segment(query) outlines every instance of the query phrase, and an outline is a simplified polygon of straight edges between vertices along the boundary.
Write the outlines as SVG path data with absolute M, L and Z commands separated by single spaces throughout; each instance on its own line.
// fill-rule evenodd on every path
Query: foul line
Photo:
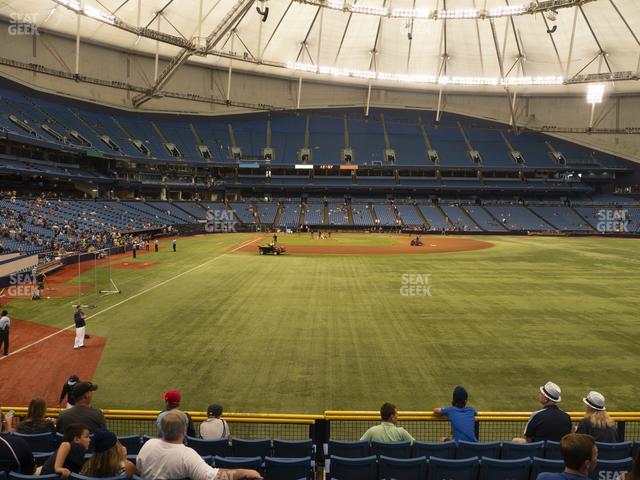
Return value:
M 228 252 L 226 252 L 217 256 L 168 279 L 154 285 L 125 299 L 85 318 L 88 320 L 94 318 L 150 291 L 155 289 L 196 270 L 204 266 L 257 241 L 262 237 L 259 237 L 241 244 Z M 6 359 L 61 333 L 75 327 L 75 323 L 74 323 L 42 338 L 24 346 L 10 353 L 6 356 L 0 357 L 0 361 Z

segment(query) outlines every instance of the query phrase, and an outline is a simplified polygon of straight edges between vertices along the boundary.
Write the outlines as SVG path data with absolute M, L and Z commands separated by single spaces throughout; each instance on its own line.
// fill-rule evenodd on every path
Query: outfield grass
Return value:
M 264 257 L 248 253 L 225 253 L 230 247 L 253 237 L 241 233 L 180 239 L 176 255 L 164 243 L 160 254 L 140 255 L 136 262 L 159 261 L 158 265 L 145 269 L 111 271 L 123 294 L 106 297 L 84 294 L 81 302 L 99 305 L 89 315 L 123 301 L 127 301 L 88 321 L 88 333 L 107 336 L 107 344 L 94 380 L 101 386 L 93 401 L 103 408 L 161 408 L 160 393 L 173 387 L 183 392 L 185 408 L 203 410 L 212 400 L 223 404 L 227 411 L 319 413 L 327 409 L 376 409 L 385 401 L 395 402 L 401 410 L 423 410 L 447 404 L 454 385 L 463 384 L 470 392 L 470 403 L 482 410 L 534 410 L 538 386 L 551 379 L 562 386 L 564 408 L 582 411 L 581 397 L 594 388 L 606 394 L 609 410 L 640 410 L 640 328 L 640 241 L 624 239 L 528 237 L 472 237 L 496 244 L 489 250 L 446 254 L 374 256 L 354 255 L 296 255 Z M 41 302 L 17 301 L 11 305 L 13 316 L 62 327 L 72 324 L 72 299 Z M 431 296 L 401 296 L 403 274 L 430 274 Z M 390 236 L 333 235 L 332 242 L 382 245 L 396 241 Z M 282 243 L 310 243 L 307 236 L 294 237 L 280 236 Z

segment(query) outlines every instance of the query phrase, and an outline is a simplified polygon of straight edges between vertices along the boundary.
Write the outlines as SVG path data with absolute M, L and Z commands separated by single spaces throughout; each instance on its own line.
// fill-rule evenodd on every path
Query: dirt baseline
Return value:
M 425 236 L 421 237 L 424 246 L 415 247 L 410 245 L 411 240 L 416 237 L 398 237 L 398 244 L 383 246 L 365 246 L 324 244 L 322 240 L 318 240 L 318 245 L 287 245 L 286 236 L 282 236 L 280 243 L 286 246 L 288 254 L 349 254 L 372 255 L 415 254 L 444 253 L 480 250 L 490 248 L 495 245 L 485 241 L 461 238 L 453 238 L 442 236 Z M 258 242 L 243 246 L 235 251 L 257 253 Z M 263 243 L 269 241 L 271 237 L 264 237 Z

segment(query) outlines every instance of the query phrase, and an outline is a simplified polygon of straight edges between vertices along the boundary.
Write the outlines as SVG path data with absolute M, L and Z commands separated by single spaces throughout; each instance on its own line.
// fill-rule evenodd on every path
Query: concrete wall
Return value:
M 250 110 L 239 106 L 219 104 L 226 100 L 227 71 L 194 63 L 182 67 L 166 86 L 166 90 L 210 97 L 219 103 L 198 102 L 166 97 L 152 100 L 141 106 L 143 110 L 178 112 L 194 112 L 206 114 L 239 113 Z M 152 84 L 154 76 L 154 58 L 83 42 L 80 51 L 80 74 L 105 80 L 123 82 L 147 89 Z M 70 73 L 74 73 L 75 59 L 75 43 L 73 39 L 51 34 L 41 30 L 39 36 L 11 36 L 0 21 L 0 57 L 27 63 L 33 63 Z M 582 128 L 587 126 L 591 109 L 583 95 L 523 94 L 516 100 L 517 122 L 533 128 L 545 125 Z M 136 93 L 120 89 L 82 83 L 4 65 L 0 65 L 0 74 L 42 90 L 125 108 L 132 108 L 131 100 Z M 268 76 L 240 71 L 242 64 L 237 64 L 232 79 L 230 98 L 233 102 L 242 102 L 255 105 L 268 104 L 281 108 L 292 109 L 296 108 L 298 80 L 284 76 Z M 302 85 L 300 108 L 355 106 L 365 108 L 367 92 L 366 85 L 337 84 L 305 79 Z M 487 93 L 444 92 L 443 110 L 508 123 L 510 118 L 509 106 L 505 94 Z M 640 127 L 640 94 L 615 94 L 615 87 L 609 87 L 610 93 L 596 111 L 596 126 L 602 128 Z M 371 105 L 381 107 L 437 109 L 438 92 L 416 89 L 396 89 L 374 85 L 371 94 Z M 640 162 L 640 135 L 560 134 L 558 136 Z M 166 63 L 165 59 L 160 61 L 160 72 Z

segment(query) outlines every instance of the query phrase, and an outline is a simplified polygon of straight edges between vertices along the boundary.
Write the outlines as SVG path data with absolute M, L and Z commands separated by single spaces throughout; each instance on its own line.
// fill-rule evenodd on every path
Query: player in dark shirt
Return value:
M 74 405 L 75 401 L 72 396 L 71 392 L 73 388 L 79 380 L 79 377 L 76 375 L 71 375 L 67 381 L 63 385 L 59 401 L 60 407 L 64 408 L 68 408 Z

